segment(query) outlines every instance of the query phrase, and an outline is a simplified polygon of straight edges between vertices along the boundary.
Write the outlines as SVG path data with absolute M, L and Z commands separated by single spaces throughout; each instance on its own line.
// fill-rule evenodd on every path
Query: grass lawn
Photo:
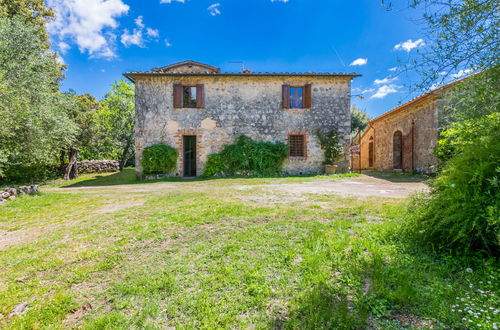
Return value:
M 82 177 L 72 182 L 55 181 L 42 188 L 43 192 L 38 196 L 21 198 L 0 207 L 0 235 L 18 240 L 0 249 L 0 328 L 59 328 L 74 327 L 87 329 L 118 328 L 280 328 L 303 329 L 330 328 L 480 328 L 499 322 L 499 300 L 498 261 L 484 261 L 440 255 L 407 239 L 400 228 L 406 200 L 382 198 L 356 199 L 324 194 L 293 195 L 266 189 L 266 185 L 332 180 L 328 177 L 225 179 L 183 181 L 178 179 L 163 180 L 147 183 L 135 181 L 132 170 L 117 174 Z M 466 312 L 465 303 L 476 303 L 482 311 L 475 318 Z M 19 316 L 10 313 L 23 302 L 28 304 Z

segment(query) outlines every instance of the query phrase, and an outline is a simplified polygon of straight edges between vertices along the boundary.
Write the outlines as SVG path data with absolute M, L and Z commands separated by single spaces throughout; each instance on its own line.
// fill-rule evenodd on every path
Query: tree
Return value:
M 97 112 L 97 119 L 100 133 L 99 152 L 119 161 L 120 169 L 123 169 L 127 162 L 134 157 L 133 144 L 134 140 L 133 136 L 134 126 L 135 109 L 134 105 L 135 101 L 134 87 L 122 79 L 112 85 L 111 89 L 106 95 L 102 102 L 103 107 Z
M 410 7 L 419 8 L 425 11 L 423 20 L 427 46 L 407 65 L 405 69 L 418 70 L 422 77 L 419 87 L 427 89 L 431 85 L 444 82 L 453 74 L 459 73 L 464 74 L 468 72 L 479 71 L 498 66 L 500 48 L 499 37 L 499 30 L 500 2 L 496 0 L 408 0 Z M 382 0 L 391 6 L 396 1 Z
M 369 121 L 371 120 L 370 116 L 366 113 L 366 111 L 360 109 L 356 106 L 354 104 L 351 108 L 351 133 L 354 133 L 358 131 L 358 128 L 360 131 L 364 131 L 368 125 Z
M 75 126 L 68 116 L 65 110 L 68 105 L 66 97 L 58 92 L 61 73 L 56 54 L 45 48 L 45 41 L 36 26 L 28 23 L 21 16 L 8 19 L 0 16 L 0 166 L 0 176 L 7 167 L 18 165 L 31 166 L 39 164 L 47 164 L 53 162 L 58 152 L 72 141 L 75 133 Z
M 41 34 L 43 36 L 48 37 L 44 26 L 53 16 L 53 11 L 45 6 L 44 0 L 0 0 L 0 15 L 6 18 L 12 18 L 17 17 L 24 18 L 28 24 L 34 25 Z
M 85 159 L 92 154 L 96 146 L 95 146 L 98 130 L 96 118 L 97 112 L 101 107 L 101 103 L 95 99 L 95 97 L 89 94 L 77 95 L 72 91 L 71 91 L 65 95 L 70 98 L 71 106 L 67 109 L 69 118 L 71 119 L 76 126 L 76 134 L 68 147 L 61 151 L 61 159 L 62 161 L 67 150 L 69 158 L 64 175 L 65 180 L 77 178 L 78 174 L 76 163 L 81 152 L 83 151 Z

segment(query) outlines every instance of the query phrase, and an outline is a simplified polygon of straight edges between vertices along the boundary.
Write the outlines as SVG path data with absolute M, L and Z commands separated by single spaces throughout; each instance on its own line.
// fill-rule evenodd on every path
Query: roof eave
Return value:
M 353 78 L 360 77 L 360 74 L 352 73 L 171 73 L 149 72 L 128 72 L 123 74 L 126 77 L 130 80 L 134 82 L 134 77 L 146 76 L 170 76 L 174 77 L 181 76 L 193 76 L 206 77 L 211 76 L 234 77 L 264 77 L 262 76 L 288 77 L 349 77 Z

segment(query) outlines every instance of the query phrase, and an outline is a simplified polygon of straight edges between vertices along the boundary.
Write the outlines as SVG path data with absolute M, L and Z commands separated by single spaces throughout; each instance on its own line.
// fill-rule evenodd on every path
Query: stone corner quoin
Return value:
M 357 74 L 275 74 L 225 74 L 213 67 L 188 61 L 147 72 L 132 72 L 124 75 L 135 84 L 136 100 L 135 136 L 136 172 L 138 177 L 143 178 L 141 162 L 144 148 L 161 142 L 174 147 L 179 153 L 176 175 L 187 176 L 184 158 L 186 152 L 184 136 L 196 136 L 195 161 L 196 175 L 201 175 L 208 155 L 221 151 L 224 146 L 234 142 L 235 137 L 244 134 L 257 141 L 282 142 L 287 143 L 289 135 L 304 135 L 305 157 L 291 157 L 285 162 L 284 171 L 290 174 L 316 174 L 323 173 L 324 154 L 316 137 L 316 130 L 338 129 L 347 151 L 351 126 L 350 107 L 351 81 Z M 299 87 L 310 85 L 310 107 L 299 109 L 284 108 L 284 86 Z M 197 91 L 203 98 L 201 107 L 183 107 L 176 103 L 175 88 L 203 86 L 202 92 Z

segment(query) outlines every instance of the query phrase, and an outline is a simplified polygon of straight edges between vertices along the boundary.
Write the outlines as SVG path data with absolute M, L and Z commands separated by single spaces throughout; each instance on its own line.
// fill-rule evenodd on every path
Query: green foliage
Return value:
M 500 215 L 499 211 L 500 203 L 500 143 L 500 113 L 497 112 L 484 117 L 481 122 L 474 125 L 458 125 L 468 127 L 462 136 L 454 130 L 454 134 L 462 138 L 442 172 L 433 182 L 431 195 L 429 199 L 416 198 L 409 209 L 410 217 L 409 225 L 414 234 L 440 248 L 450 248 L 456 251 L 465 252 L 481 251 L 491 254 L 500 252 Z
M 409 71 L 418 71 L 422 78 L 419 87 L 427 88 L 436 83 L 442 83 L 454 77 L 451 75 L 462 70 L 470 69 L 477 71 L 488 69 L 498 65 L 498 55 L 500 51 L 498 42 L 499 28 L 498 22 L 500 18 L 500 2 L 496 0 L 463 0 L 451 1 L 429 0 L 410 0 L 412 6 L 424 12 L 423 18 L 425 39 L 427 46 L 414 52 L 418 56 L 402 67 Z M 390 5 L 400 3 L 406 6 L 407 2 L 388 0 L 381 1 Z
M 0 174 L 10 166 L 32 166 L 42 164 L 51 164 L 56 159 L 60 150 L 72 142 L 76 133 L 76 126 L 70 119 L 65 109 L 71 104 L 67 97 L 59 93 L 59 79 L 61 75 L 60 66 L 57 61 L 57 55 L 45 48 L 45 41 L 35 26 L 28 24 L 22 19 L 17 17 L 10 19 L 0 17 L 0 142 Z
M 77 128 L 75 137 L 70 146 L 80 151 L 80 160 L 85 160 L 100 159 L 97 149 L 99 141 L 97 115 L 102 106 L 101 102 L 95 99 L 95 97 L 89 94 L 77 95 L 72 90 L 66 94 L 71 101 L 71 106 L 67 108 L 68 115 Z
M 175 169 L 177 164 L 178 152 L 173 148 L 169 146 L 162 144 L 157 144 L 144 149 L 142 163 L 144 173 L 149 174 L 162 174 L 169 173 Z
M 203 172 L 203 176 L 208 177 L 216 176 L 221 174 L 224 173 L 225 169 L 224 162 L 222 156 L 219 154 L 213 154 L 209 155 Z
M 42 36 L 47 37 L 44 25 L 48 22 L 49 19 L 53 17 L 53 11 L 45 6 L 45 0 L 0 0 L 0 15 L 8 18 L 21 17 L 32 25 L 34 25 Z
M 365 130 L 368 125 L 368 124 L 371 119 L 369 115 L 368 115 L 366 111 L 362 110 L 357 107 L 353 105 L 351 108 L 351 133 L 355 133 L 359 130 L 358 129 L 362 132 Z
M 117 159 L 120 163 L 120 169 L 124 167 L 128 161 L 134 157 L 133 142 L 134 121 L 135 113 L 135 99 L 134 86 L 128 83 L 124 80 L 120 80 L 112 85 L 111 89 L 102 101 L 102 107 L 96 112 L 96 119 L 99 132 L 99 141 L 97 146 L 99 158 Z
M 226 146 L 217 156 L 212 156 L 206 166 L 203 174 L 204 176 L 225 175 L 257 175 L 259 176 L 272 175 L 279 173 L 288 154 L 288 148 L 284 143 L 258 142 L 254 141 L 248 137 L 242 135 L 237 138 L 234 144 Z
M 19 164 L 10 166 L 5 170 L 3 178 L 0 178 L 0 184 L 5 184 L 9 183 L 18 184 L 33 184 L 38 183 L 57 178 L 61 173 L 56 166 L 45 164 L 41 164 L 23 165 Z
M 325 159 L 324 164 L 327 165 L 333 165 L 343 153 L 343 148 L 341 142 L 341 137 L 336 129 L 334 129 L 326 133 L 317 130 L 316 135 L 324 152 Z

